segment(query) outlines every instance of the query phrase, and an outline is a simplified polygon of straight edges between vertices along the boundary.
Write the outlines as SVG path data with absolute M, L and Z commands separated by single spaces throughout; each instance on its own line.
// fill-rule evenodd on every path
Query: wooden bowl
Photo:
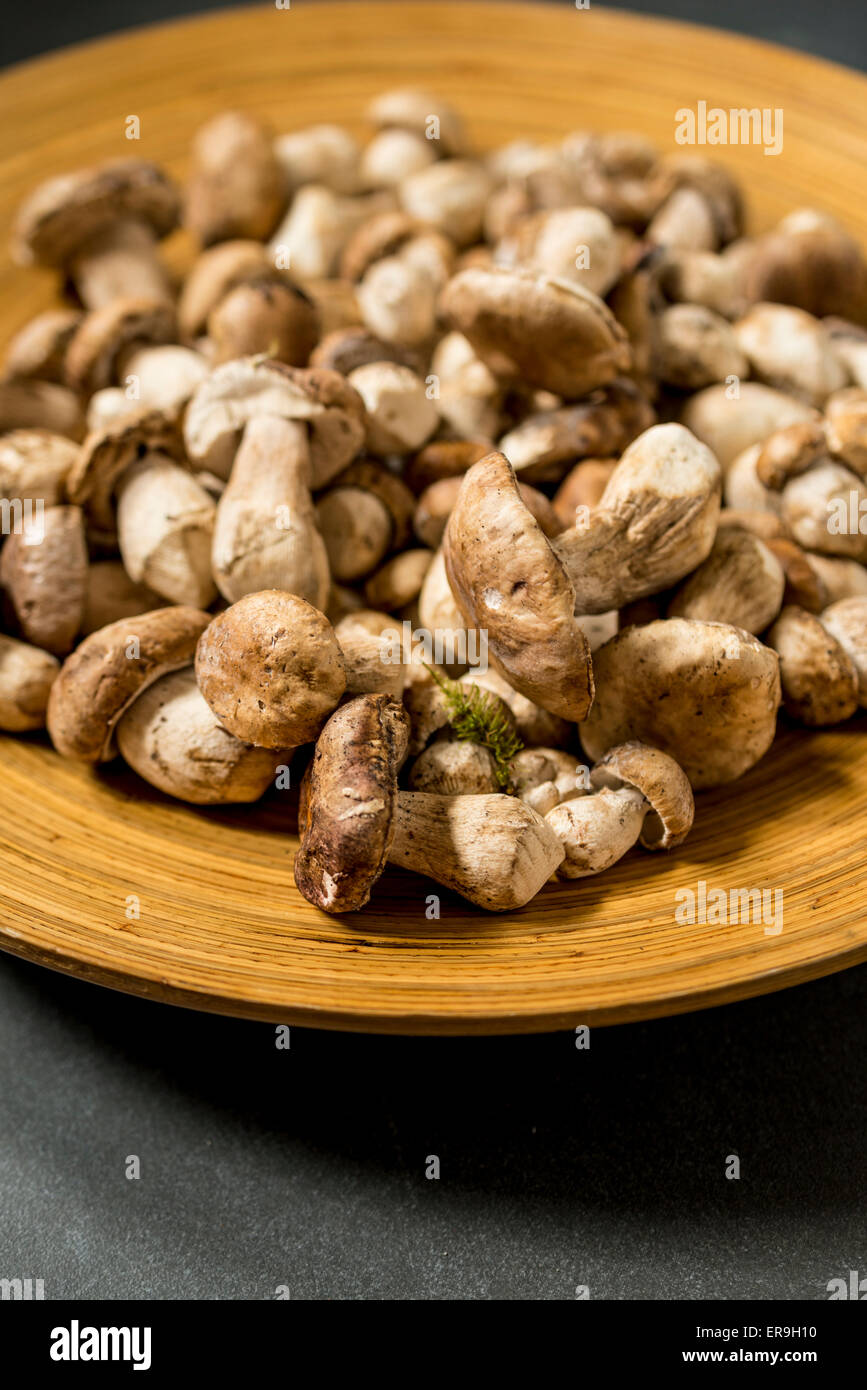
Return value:
M 814 735 L 784 728 L 769 756 L 738 784 L 700 797 L 695 831 L 670 857 L 636 852 L 597 880 L 548 886 L 526 910 L 505 916 L 485 915 L 423 879 L 389 869 L 366 911 L 330 919 L 303 901 L 292 883 L 295 814 L 290 797 L 275 791 L 259 808 L 204 812 L 164 798 L 115 763 L 97 773 L 62 760 L 40 738 L 4 739 L 0 753 L 0 944 L 17 955 L 112 987 L 193 1007 L 287 1023 L 399 1033 L 507 1033 L 617 1022 L 693 1009 L 781 988 L 867 959 L 867 923 L 862 909 L 867 795 L 867 743 L 864 720 Z M 673 148 L 675 112 L 705 99 L 709 105 L 783 108 L 785 137 L 783 154 L 770 158 L 754 147 L 709 150 L 737 172 L 748 191 L 753 227 L 762 228 L 800 204 L 823 206 L 867 240 L 863 172 L 867 164 L 867 81 L 841 68 L 718 32 L 621 14 L 509 4 L 363 4 L 245 10 L 176 23 L 82 47 L 17 68 L 0 79 L 0 247 L 20 199 L 39 179 L 91 161 L 134 153 L 164 161 L 182 176 L 192 133 L 207 116 L 226 107 L 249 108 L 283 130 L 316 121 L 338 121 L 359 130 L 366 99 L 385 87 L 416 83 L 457 102 L 481 147 L 523 136 L 553 138 L 580 127 L 641 130 L 665 149 Z M 769 889 L 783 893 L 783 930 L 770 936 L 762 923 L 678 925 L 678 893 L 703 881 L 710 889 Z M 0 265 L 0 335 L 4 340 L 56 295 L 52 276 L 13 269 L 4 248 Z M 124 137 L 126 116 L 140 117 L 142 139 L 133 146 Z M 190 249 L 179 236 L 170 252 L 178 267 L 189 261 Z M 435 892 L 441 900 L 440 920 L 427 920 L 426 899 Z

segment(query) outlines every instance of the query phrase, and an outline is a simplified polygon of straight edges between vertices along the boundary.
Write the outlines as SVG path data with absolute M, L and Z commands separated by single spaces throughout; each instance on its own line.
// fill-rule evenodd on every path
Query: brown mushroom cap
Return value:
M 123 220 L 141 221 L 149 225 L 157 237 L 165 236 L 177 225 L 179 206 L 178 192 L 174 184 L 157 165 L 141 159 L 125 159 L 55 177 L 40 185 L 20 207 L 12 240 L 16 259 L 22 264 L 37 263 L 48 266 L 64 266 L 84 244 L 111 224 Z
M 126 469 L 139 458 L 149 453 L 165 454 L 179 462 L 183 462 L 183 452 L 176 425 L 161 412 L 143 409 L 131 414 L 125 414 L 88 435 L 67 478 L 67 493 L 70 501 L 82 507 L 92 528 L 103 536 L 112 538 L 116 528 L 114 495 L 117 485 Z
M 25 532 L 9 536 L 0 554 L 0 581 L 9 596 L 22 632 L 27 641 L 56 655 L 65 655 L 71 648 L 82 624 L 86 599 L 88 558 L 82 514 L 78 507 L 47 508 L 43 519 L 44 533 L 38 543 L 30 543 Z
M 841 644 L 820 619 L 802 609 L 791 606 L 784 609 L 768 634 L 768 642 L 779 655 L 783 703 L 788 713 L 804 724 L 814 727 L 841 722 L 851 717 L 858 707 L 859 679 L 855 665 Z
M 362 695 L 338 709 L 319 736 L 315 754 L 302 781 L 299 816 L 301 847 L 294 861 L 295 885 L 310 902 L 331 914 L 358 910 L 368 902 L 373 885 L 384 870 L 393 839 L 398 774 L 406 754 L 410 719 L 401 705 L 384 694 Z
M 246 595 L 215 618 L 200 639 L 196 654 L 196 673 L 202 693 L 222 725 L 245 743 L 276 749 L 303 744 L 314 740 L 346 689 L 345 663 L 334 631 L 323 613 L 296 595 L 278 590 L 267 590 Z
M 207 325 L 208 335 L 214 346 L 214 363 L 221 363 L 241 357 L 263 353 L 292 366 L 305 367 L 319 336 L 319 314 L 312 300 L 297 286 L 284 279 L 272 275 L 255 281 L 249 280 L 235 286 L 210 312 Z
M 585 718 L 593 698 L 593 679 L 588 642 L 574 615 L 574 592 L 543 531 L 522 502 L 513 470 L 504 456 L 494 451 L 468 471 L 445 532 L 444 553 L 449 583 L 468 624 L 487 630 L 489 653 L 497 667 L 516 689 L 553 713 L 574 721 Z
M 31 378 L 60 383 L 64 378 L 64 360 L 69 340 L 75 332 L 82 318 L 80 311 L 72 309 L 51 309 L 39 314 L 20 329 L 8 346 L 3 365 L 4 375 L 11 378 Z
M 674 618 L 626 628 L 593 654 L 597 698 L 579 733 L 589 757 L 598 761 L 613 746 L 637 739 L 670 754 L 681 766 L 695 789 L 724 784 L 742 775 L 766 753 L 775 735 L 777 710 L 781 701 L 778 662 L 775 652 L 741 630 L 722 624 Z
M 215 116 L 197 131 L 191 150 L 192 173 L 185 200 L 184 220 L 187 227 L 205 245 L 231 238 L 266 239 L 273 230 L 286 199 L 286 176 L 274 149 L 272 135 L 259 121 L 244 112 L 228 111 Z
M 85 419 L 80 400 L 76 394 L 65 386 L 48 381 L 25 379 L 0 380 L 0 434 L 21 430 L 31 431 L 43 429 L 76 441 L 81 440 L 85 433 Z
M 183 285 L 178 304 L 178 320 L 180 329 L 185 338 L 194 339 L 204 332 L 210 311 L 237 285 L 273 272 L 274 264 L 266 246 L 256 240 L 233 240 L 222 242 L 203 251 L 196 260 Z
M 367 328 L 359 325 L 350 325 L 335 329 L 323 336 L 310 355 L 310 366 L 337 371 L 346 376 L 358 367 L 377 361 L 387 361 L 407 367 L 419 374 L 423 373 L 424 361 L 418 352 L 399 344 L 385 342 Z
M 117 724 L 117 746 L 122 757 L 146 782 L 179 799 L 201 805 L 251 802 L 257 800 L 274 781 L 278 762 L 286 763 L 291 755 L 291 749 L 276 755 L 270 750 L 249 746 L 224 729 L 202 697 L 191 665 L 160 678 L 136 699 Z
M 174 307 L 167 302 L 141 297 L 116 299 L 86 315 L 73 335 L 68 348 L 65 367 L 67 383 L 71 388 L 89 396 L 113 383 L 117 379 L 120 354 L 136 345 L 168 344 L 177 341 L 177 329 Z
M 112 756 L 112 734 L 117 721 L 136 697 L 163 675 L 192 663 L 198 637 L 212 619 L 210 614 L 186 607 L 167 607 L 130 619 L 122 619 L 88 636 L 65 661 L 48 700 L 47 727 L 55 747 L 62 755 L 86 762 L 96 762 Z
M 782 605 L 785 581 L 782 565 L 770 548 L 755 535 L 735 527 L 724 527 L 717 535 L 709 555 L 677 590 L 668 607 L 668 616 L 714 621 L 730 624 L 755 634 L 762 632 L 778 614 Z
M 44 727 L 50 690 L 60 671 L 60 664 L 56 658 L 43 650 L 0 633 L 0 729 L 12 733 L 26 732 Z
M 624 785 L 634 787 L 644 796 L 651 809 L 645 817 L 640 838 L 641 844 L 648 849 L 670 849 L 682 843 L 691 829 L 694 817 L 694 798 L 689 779 L 676 761 L 665 753 L 636 741 L 632 741 L 609 750 L 593 769 L 590 775 L 591 785 L 597 790 L 601 788 L 617 789 Z
M 499 378 L 517 378 L 569 398 L 582 397 L 629 368 L 631 358 L 627 336 L 602 300 L 576 283 L 499 268 L 469 268 L 458 273 L 448 283 L 441 295 L 440 310 L 450 326 L 464 334 L 480 357 Z
M 308 424 L 310 434 L 310 449 L 314 488 L 324 487 L 359 453 L 365 435 L 365 412 L 360 396 L 340 374 L 323 369 L 298 369 L 270 359 L 246 358 L 220 365 L 196 390 L 187 409 L 183 431 L 189 458 L 215 472 L 223 462 L 228 473 L 241 431 L 256 415 L 271 415 Z

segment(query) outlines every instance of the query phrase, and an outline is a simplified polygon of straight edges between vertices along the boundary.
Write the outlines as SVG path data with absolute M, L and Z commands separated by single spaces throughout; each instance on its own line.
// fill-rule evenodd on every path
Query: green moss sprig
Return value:
M 499 788 L 510 795 L 514 793 L 511 777 L 510 761 L 525 747 L 511 723 L 499 697 L 472 684 L 464 685 L 440 675 L 424 662 L 426 668 L 443 692 L 446 700 L 449 723 L 457 739 L 476 743 L 488 749 L 494 761 L 494 773 Z

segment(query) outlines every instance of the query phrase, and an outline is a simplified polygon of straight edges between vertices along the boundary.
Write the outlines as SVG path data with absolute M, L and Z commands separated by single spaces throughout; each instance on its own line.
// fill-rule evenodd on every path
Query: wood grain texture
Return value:
M 696 827 L 688 842 L 670 857 L 634 853 L 596 880 L 549 886 L 527 909 L 504 917 L 484 915 L 420 878 L 388 869 L 371 906 L 353 917 L 329 919 L 301 899 L 292 882 L 295 798 L 275 790 L 259 808 L 204 811 L 170 802 L 117 764 L 96 772 L 62 761 L 40 737 L 0 742 L 0 944 L 16 954 L 100 983 L 188 1006 L 289 1023 L 408 1033 L 515 1032 L 614 1022 L 687 1010 L 774 990 L 867 959 L 863 887 L 867 817 L 867 723 L 811 735 L 786 728 L 764 762 L 737 785 L 699 797 Z M 14 270 L 4 248 L 17 201 L 42 177 L 94 160 L 136 152 L 183 174 L 191 133 L 209 114 L 230 106 L 256 111 L 281 129 L 329 119 L 361 131 L 366 98 L 384 87 L 411 82 L 441 91 L 467 112 L 473 137 L 484 147 L 522 136 L 555 137 L 577 127 L 640 129 L 668 150 L 677 109 L 697 103 L 783 108 L 785 151 L 774 159 L 755 149 L 717 149 L 748 188 L 752 227 L 762 228 L 793 207 L 813 202 L 838 215 L 867 243 L 863 172 L 867 164 L 867 82 L 852 73 L 793 53 L 706 30 L 619 14 L 494 4 L 297 4 L 290 10 L 245 10 L 141 31 L 24 65 L 0 78 L 0 337 L 3 341 L 55 296 L 51 275 Z M 767 937 L 760 924 L 679 926 L 676 893 L 702 879 L 711 887 L 782 889 L 784 931 Z M 123 136 L 126 116 L 140 116 L 142 139 L 133 147 Z M 176 268 L 189 262 L 190 246 L 178 235 L 169 251 Z M 442 896 L 441 920 L 427 921 L 424 900 L 433 891 Z M 124 917 L 130 894 L 141 900 L 139 920 Z

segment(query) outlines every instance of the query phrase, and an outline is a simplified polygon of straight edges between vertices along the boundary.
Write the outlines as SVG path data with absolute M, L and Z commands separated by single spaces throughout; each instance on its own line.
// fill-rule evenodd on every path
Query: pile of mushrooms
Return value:
M 847 231 L 819 209 L 798 209 L 762 236 L 745 233 L 743 199 L 730 174 L 699 154 L 659 153 L 637 134 L 576 132 L 554 146 L 525 139 L 484 155 L 472 147 L 458 111 L 430 92 L 395 89 L 370 104 L 366 142 L 334 124 L 274 133 L 248 112 L 221 113 L 196 133 L 186 188 L 148 160 L 128 158 L 60 175 L 34 190 L 17 214 L 13 254 L 63 287 L 66 299 L 21 327 L 7 347 L 0 377 L 1 592 L 0 728 L 17 734 L 45 728 L 59 754 L 93 765 L 118 756 L 161 792 L 198 805 L 257 801 L 272 787 L 300 786 L 296 886 L 330 914 L 361 909 L 388 863 L 425 875 L 489 911 L 520 909 L 551 880 L 598 875 L 633 849 L 675 850 L 693 825 L 695 792 L 737 780 L 767 753 L 779 715 L 811 727 L 846 721 L 867 704 L 867 260 Z

